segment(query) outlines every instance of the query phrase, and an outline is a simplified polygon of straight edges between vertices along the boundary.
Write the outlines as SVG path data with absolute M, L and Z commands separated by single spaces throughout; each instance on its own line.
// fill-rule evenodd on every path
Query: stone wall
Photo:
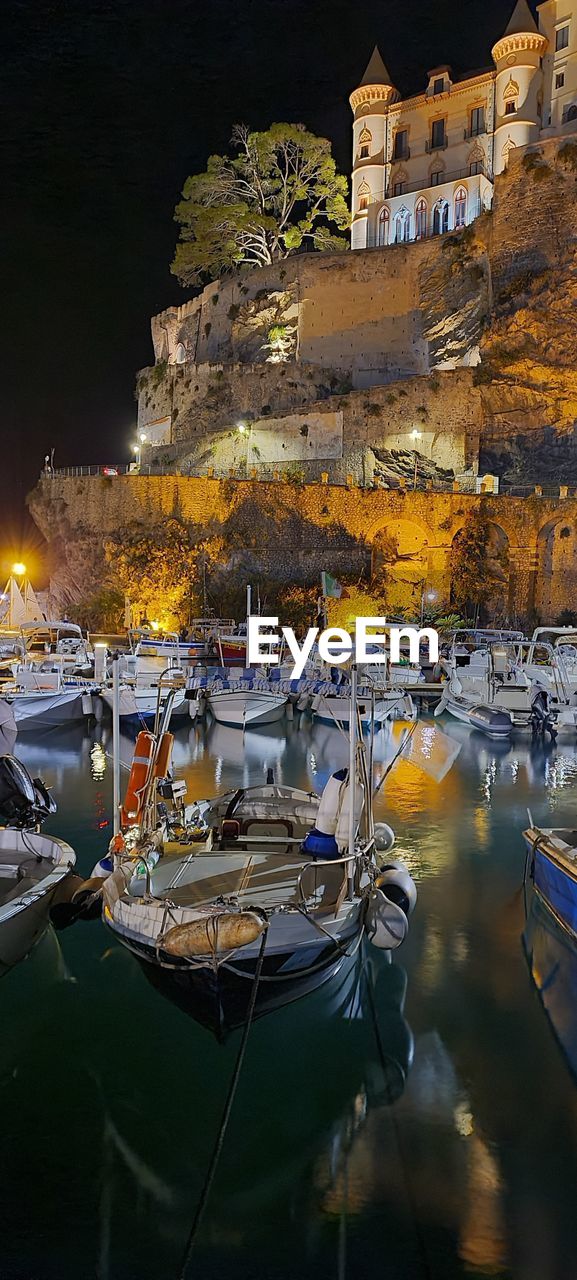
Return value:
M 226 366 L 161 365 L 161 377 L 151 377 L 144 402 L 153 422 L 172 417 L 172 443 L 145 450 L 144 458 L 146 466 L 173 464 L 181 473 L 198 474 L 212 467 L 215 472 L 240 471 L 305 467 L 307 478 L 316 479 L 330 466 L 331 479 L 344 479 L 350 474 L 357 483 L 371 483 L 381 462 L 391 464 L 393 452 L 412 457 L 416 449 L 428 476 L 448 477 L 476 470 L 481 416 L 481 395 L 470 368 L 354 392 L 339 376 L 307 366 L 234 365 Z M 150 431 L 150 425 L 141 421 L 141 429 Z
M 351 485 L 271 483 L 180 477 L 135 476 L 68 478 L 43 478 L 28 499 L 35 522 L 49 542 L 53 568 L 51 588 L 54 607 L 63 608 L 85 596 L 113 572 L 103 561 L 106 536 L 137 523 L 148 533 L 171 516 L 194 528 L 196 538 L 234 533 L 235 561 L 247 570 L 288 582 L 317 583 L 321 570 L 363 576 L 367 583 L 387 547 L 387 605 L 419 608 L 423 587 L 434 590 L 440 600 L 449 600 L 452 543 L 471 510 L 482 504 L 508 560 L 508 571 L 498 615 L 513 622 L 538 616 L 547 623 L 567 608 L 577 609 L 577 499 L 554 501 L 403 490 L 361 489 Z
M 211 465 L 238 467 L 243 452 L 233 433 L 241 415 L 258 426 L 265 417 L 297 419 L 305 410 L 343 412 L 342 474 L 359 478 L 371 472 L 371 457 L 357 452 L 359 407 L 344 403 L 361 389 L 370 389 L 365 404 L 375 405 L 377 387 L 415 384 L 417 402 L 433 415 L 436 401 L 428 386 L 453 371 L 457 390 L 444 381 L 445 420 L 439 464 L 458 469 L 461 444 L 447 445 L 453 421 L 459 418 L 459 374 L 470 366 L 475 389 L 467 424 L 466 465 L 476 471 L 475 445 L 481 450 L 480 469 L 518 480 L 562 477 L 577 482 L 577 259 L 577 143 L 569 138 L 548 139 L 510 157 L 508 170 L 496 180 L 493 210 L 464 231 L 418 243 L 332 255 L 298 255 L 269 269 L 250 271 L 207 287 L 197 299 L 155 317 L 152 326 L 157 365 L 139 376 L 139 428 L 152 439 L 160 421 L 163 440 L 173 447 L 163 460 L 182 461 L 192 471 Z M 368 408 L 360 432 L 369 447 L 386 448 L 387 424 L 371 423 Z M 309 474 L 314 479 L 323 460 L 316 450 Z M 153 448 L 146 448 L 146 463 L 161 455 Z M 282 447 L 269 461 L 284 465 Z M 304 448 L 297 460 L 305 463 L 312 453 Z M 404 414 L 396 434 L 406 435 Z

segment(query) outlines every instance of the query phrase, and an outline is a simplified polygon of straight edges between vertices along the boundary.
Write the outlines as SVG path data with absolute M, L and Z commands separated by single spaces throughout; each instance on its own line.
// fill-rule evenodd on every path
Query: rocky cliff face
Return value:
M 545 481 L 577 485 L 577 141 L 552 139 L 511 160 L 509 170 L 497 180 L 493 211 L 462 232 L 419 243 L 338 255 L 306 255 L 208 287 L 199 298 L 153 319 L 156 364 L 138 375 L 139 428 L 150 436 L 143 458 L 145 466 L 173 469 L 145 494 L 138 476 L 118 484 L 98 478 L 75 496 L 68 481 L 43 483 L 30 498 L 32 514 L 50 540 L 55 582 L 62 604 L 83 594 L 102 577 L 102 510 L 113 502 L 114 522 L 158 520 L 180 496 L 178 475 L 234 472 L 235 476 L 310 482 L 305 487 L 331 515 L 323 473 L 353 496 L 339 507 L 339 523 L 350 562 L 350 535 L 363 501 L 355 485 L 377 487 L 383 516 L 398 503 L 395 486 L 418 481 L 435 487 L 465 473 L 493 471 L 510 483 Z M 562 587 L 552 587 L 552 566 L 560 565 L 557 584 L 567 583 L 576 530 L 558 514 L 537 530 L 538 511 L 527 503 L 531 532 L 530 564 L 543 563 L 544 596 L 534 606 L 545 611 L 562 604 Z M 428 494 L 427 530 L 439 544 L 444 540 L 439 504 Z M 266 485 L 267 502 L 291 502 L 297 489 Z M 518 544 L 514 582 L 525 581 L 524 548 Z M 205 510 L 199 510 L 197 525 L 211 523 Z M 336 553 L 335 541 L 323 536 L 323 547 Z

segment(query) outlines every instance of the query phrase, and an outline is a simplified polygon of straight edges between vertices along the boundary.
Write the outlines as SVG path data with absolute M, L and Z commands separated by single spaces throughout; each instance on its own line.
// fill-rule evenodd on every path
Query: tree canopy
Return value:
M 336 233 L 347 228 L 350 221 L 347 199 L 348 186 L 346 178 L 338 174 L 328 140 L 317 137 L 300 124 L 276 123 L 264 132 L 252 132 L 244 125 L 236 125 L 232 137 L 233 156 L 211 155 L 206 172 L 188 177 L 183 190 L 183 200 L 176 206 L 175 217 L 181 228 L 172 270 L 184 285 L 195 285 L 207 278 L 214 278 L 244 266 L 266 266 L 303 247 L 325 251 L 346 248 L 346 241 Z

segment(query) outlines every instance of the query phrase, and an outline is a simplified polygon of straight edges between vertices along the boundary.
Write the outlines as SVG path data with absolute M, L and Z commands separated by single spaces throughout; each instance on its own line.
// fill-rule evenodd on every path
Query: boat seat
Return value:
M 283 837 L 291 839 L 293 835 L 293 824 L 289 819 L 275 818 L 260 818 L 251 817 L 241 821 L 234 819 L 223 819 L 218 844 L 219 849 L 223 850 L 235 848 L 240 836 L 246 837 L 257 836 L 270 838 L 274 843 L 275 852 L 279 851 L 288 852 L 288 848 Z

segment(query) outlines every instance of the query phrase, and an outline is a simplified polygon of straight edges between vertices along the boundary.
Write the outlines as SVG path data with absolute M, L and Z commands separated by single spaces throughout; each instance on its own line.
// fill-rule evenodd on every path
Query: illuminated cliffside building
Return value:
M 577 14 L 573 16 L 571 0 L 547 0 L 539 6 L 538 27 L 525 0 L 518 0 L 505 32 L 492 48 L 493 67 L 453 80 L 450 66 L 432 68 L 425 92 L 401 101 L 376 46 L 361 83 L 349 97 L 353 113 L 352 248 L 363 248 L 414 240 L 466 226 L 491 205 L 494 176 L 505 169 L 512 151 L 538 142 L 540 138 L 577 130 Z

